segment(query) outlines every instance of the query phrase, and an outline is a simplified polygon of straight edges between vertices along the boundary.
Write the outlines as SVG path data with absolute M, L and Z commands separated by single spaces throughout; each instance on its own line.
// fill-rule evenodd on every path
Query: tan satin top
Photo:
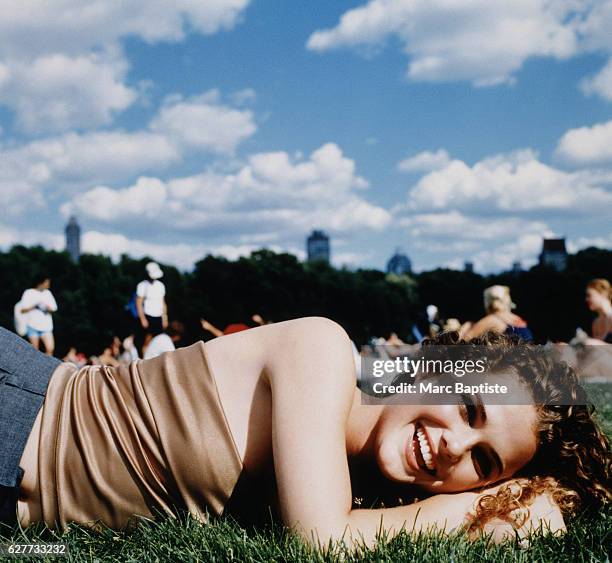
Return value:
M 173 514 L 177 508 L 184 509 L 205 520 L 207 512 L 219 515 L 232 493 L 242 469 L 242 464 L 221 405 L 214 378 L 207 364 L 204 346 L 201 342 L 154 359 L 134 362 L 128 367 L 87 366 L 79 370 L 69 363 L 59 366 L 52 377 L 43 407 L 38 462 L 41 508 L 44 521 L 52 527 L 64 527 L 70 522 L 90 523 L 100 521 L 115 529 L 124 528 L 133 514 L 151 518 L 157 513 Z

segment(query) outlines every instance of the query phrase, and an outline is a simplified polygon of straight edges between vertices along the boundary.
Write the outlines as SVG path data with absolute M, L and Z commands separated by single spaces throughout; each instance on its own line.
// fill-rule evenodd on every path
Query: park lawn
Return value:
M 484 538 L 472 542 L 461 536 L 445 536 L 440 534 L 402 535 L 390 541 L 381 540 L 374 550 L 355 553 L 339 553 L 323 557 L 283 531 L 279 526 L 267 529 L 245 530 L 229 519 L 218 519 L 205 526 L 187 516 L 177 520 L 167 519 L 156 522 L 144 522 L 129 533 L 112 531 L 94 532 L 75 525 L 62 536 L 35 526 L 24 532 L 14 531 L 9 540 L 16 542 L 58 541 L 67 543 L 71 561 L 135 561 L 144 562 L 167 561 L 246 561 L 436 561 L 460 562 L 465 561 L 519 561 L 524 562 L 543 561 L 609 561 L 612 542 L 612 509 L 609 507 L 595 516 L 579 518 L 571 524 L 566 534 L 560 537 L 535 536 L 526 548 L 513 541 L 494 546 Z M 599 406 L 598 411 L 607 433 L 612 436 L 612 385 L 591 386 L 592 394 Z

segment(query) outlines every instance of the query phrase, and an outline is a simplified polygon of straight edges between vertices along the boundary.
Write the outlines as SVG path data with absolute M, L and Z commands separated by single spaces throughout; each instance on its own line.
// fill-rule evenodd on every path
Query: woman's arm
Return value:
M 608 318 L 604 316 L 599 316 L 592 322 L 592 338 L 603 342 L 607 335 L 610 331 L 610 327 L 609 325 Z
M 202 325 L 203 330 L 210 332 L 212 334 L 216 337 L 224 336 L 223 335 L 223 331 L 222 331 L 215 326 L 211 324 L 211 323 L 204 319 L 200 319 L 201 327 Z
M 521 510 L 529 510 L 529 515 L 523 524 L 517 529 L 509 523 L 500 519 L 495 519 L 485 524 L 482 533 L 490 535 L 493 541 L 497 543 L 510 539 L 514 539 L 518 534 L 519 539 L 524 540 L 530 533 L 540 531 L 548 531 L 555 534 L 566 531 L 565 523 L 561 511 L 558 506 L 549 495 L 541 494 L 536 497 L 531 505 Z M 498 487 L 494 487 L 496 492 Z
M 364 539 L 372 536 L 371 525 L 372 516 L 377 513 L 379 525 L 374 534 L 383 529 L 393 537 L 401 530 L 419 532 L 434 528 L 449 533 L 462 530 L 467 524 L 469 515 L 475 512 L 476 502 L 482 495 L 496 492 L 499 486 L 480 492 L 466 492 L 451 494 L 440 494 L 410 505 L 387 509 L 373 510 L 353 510 L 349 516 L 351 533 L 349 539 L 353 542 L 361 538 L 360 532 L 365 529 L 369 530 L 368 535 L 364 534 Z M 529 534 L 540 530 L 555 533 L 566 530 L 562 514 L 559 508 L 549 496 L 541 493 L 530 506 L 523 509 L 529 511 L 529 515 L 520 527 L 513 526 L 509 521 L 494 519 L 484 525 L 480 533 L 490 536 L 495 543 L 511 540 L 517 537 L 523 541 Z M 358 531 L 355 539 L 353 530 Z
M 143 297 L 137 295 L 136 298 L 136 306 L 138 314 L 139 319 L 142 327 L 146 329 L 147 327 L 148 329 L 148 324 L 149 324 L 144 313 L 143 305 L 144 299 Z
M 23 294 L 20 301 L 21 301 L 20 313 L 25 314 L 31 311 L 36 308 L 37 303 L 32 300 L 30 290 L 26 290 Z
M 162 327 L 165 331 L 168 327 L 168 311 L 167 304 L 165 298 L 163 300 Z
M 47 307 L 47 311 L 51 313 L 55 312 L 58 310 L 58 306 L 56 301 L 52 293 L 49 290 L 48 296 L 47 294 L 48 300 Z
M 345 429 L 355 390 L 353 358 L 348 337 L 338 325 L 326 319 L 310 318 L 274 326 L 280 330 L 267 332 L 271 337 L 265 348 L 276 351 L 269 355 L 266 365 L 272 392 L 274 462 L 281 510 L 285 523 L 314 545 L 324 545 L 329 541 L 343 539 L 349 544 L 364 542 L 371 546 L 382 529 L 392 536 L 404 529 L 426 529 L 434 525 L 449 530 L 462 524 L 476 497 L 476 492 L 433 497 L 417 504 L 378 510 L 352 509 L 352 495 L 346 450 Z M 280 341 L 274 342 L 275 335 Z
M 499 318 L 494 315 L 487 315 L 471 326 L 465 335 L 465 339 L 468 340 L 478 337 L 489 331 L 503 332 L 505 328 L 503 322 Z

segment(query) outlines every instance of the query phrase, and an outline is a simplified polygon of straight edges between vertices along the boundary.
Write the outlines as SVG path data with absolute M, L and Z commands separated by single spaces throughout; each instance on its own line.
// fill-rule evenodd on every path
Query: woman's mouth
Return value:
M 431 475 L 435 475 L 436 470 L 436 466 L 433 451 L 426 432 L 423 426 L 419 422 L 415 422 L 415 430 L 412 441 L 412 450 L 419 468 Z

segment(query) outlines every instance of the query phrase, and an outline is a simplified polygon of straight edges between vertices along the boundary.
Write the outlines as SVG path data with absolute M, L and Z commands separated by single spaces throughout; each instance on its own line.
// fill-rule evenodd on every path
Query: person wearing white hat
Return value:
M 165 299 L 166 290 L 164 284 L 160 280 L 163 276 L 163 272 L 160 267 L 156 262 L 148 262 L 145 267 L 148 278 L 139 283 L 136 290 L 136 304 L 140 325 L 142 329 L 142 333 L 138 339 L 138 346 L 141 357 L 145 348 L 153 337 L 164 332 L 168 325 L 168 320 L 167 305 Z

